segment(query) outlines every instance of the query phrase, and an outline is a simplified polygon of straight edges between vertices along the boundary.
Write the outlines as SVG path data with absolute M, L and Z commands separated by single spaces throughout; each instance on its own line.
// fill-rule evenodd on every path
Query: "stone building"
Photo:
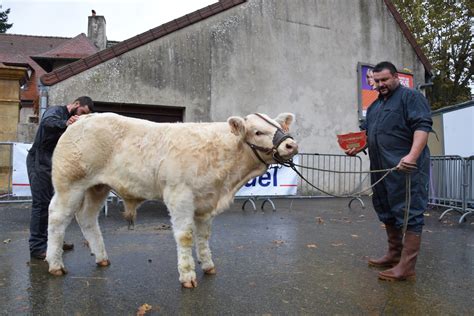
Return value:
M 383 60 L 390 60 L 400 69 L 409 70 L 413 75 L 415 86 L 425 83 L 431 75 L 432 68 L 390 0 L 365 0 L 343 1 L 321 0 L 223 0 L 214 4 L 140 34 L 111 47 L 42 76 L 42 88 L 47 92 L 49 105 L 66 103 L 81 95 L 88 95 L 94 99 L 99 111 L 110 111 L 160 122 L 171 121 L 222 121 L 233 115 L 244 115 L 258 111 L 272 115 L 289 111 L 295 113 L 297 118 L 294 133 L 304 152 L 341 153 L 336 141 L 336 134 L 357 131 L 359 123 L 358 106 L 357 70 L 359 63 L 375 64 Z

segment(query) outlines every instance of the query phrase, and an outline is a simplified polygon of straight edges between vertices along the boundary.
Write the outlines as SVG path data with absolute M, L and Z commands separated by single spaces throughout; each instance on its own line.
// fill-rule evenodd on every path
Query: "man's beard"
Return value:
M 73 109 L 70 113 L 70 116 L 73 116 L 77 114 L 78 108 Z

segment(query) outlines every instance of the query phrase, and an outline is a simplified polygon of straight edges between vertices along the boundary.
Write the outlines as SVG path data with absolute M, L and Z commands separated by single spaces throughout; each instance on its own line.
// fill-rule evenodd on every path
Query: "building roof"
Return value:
M 191 13 L 135 36 L 97 53 L 60 68 L 42 76 L 40 81 L 45 85 L 53 85 L 104 62 L 114 58 L 138 47 L 146 44 L 159 38 L 224 11 L 247 1 L 245 0 L 222 0 L 204 8 Z M 400 27 L 402 32 L 409 42 L 428 73 L 432 75 L 432 67 L 428 60 L 417 43 L 414 37 L 393 4 L 390 0 L 383 0 L 396 21 Z
M 0 63 L 10 66 L 18 66 L 29 67 L 34 70 L 29 80 L 32 84 L 28 85 L 26 89 L 21 91 L 21 100 L 36 100 L 38 95 L 37 86 L 37 79 L 48 72 L 42 64 L 50 60 L 63 59 L 76 60 L 88 56 L 97 52 L 98 50 L 87 38 L 84 33 L 73 38 L 44 36 L 39 36 L 12 34 L 0 34 Z
M 30 56 L 40 54 L 44 52 L 48 51 L 62 44 L 71 39 L 66 37 L 38 36 L 26 35 L 12 34 L 8 34 L 2 33 L 0 36 L 0 51 L 5 55 L 15 55 L 19 52 L 26 56 Z
M 446 113 L 462 109 L 469 107 L 474 106 L 474 100 L 469 100 L 471 101 L 468 101 L 450 106 L 444 107 L 440 109 L 433 111 L 432 110 L 432 115 L 437 115 Z
M 220 13 L 233 7 L 246 2 L 246 0 L 222 0 L 198 10 L 145 32 L 128 39 L 88 57 L 67 65 L 42 76 L 40 81 L 45 85 L 52 85 L 84 71 L 104 62 L 114 58 L 143 45 L 176 31 Z
M 48 51 L 32 56 L 32 58 L 73 58 L 78 59 L 83 58 L 98 52 L 98 48 L 92 43 L 83 32 L 75 37 L 64 42 L 58 46 Z

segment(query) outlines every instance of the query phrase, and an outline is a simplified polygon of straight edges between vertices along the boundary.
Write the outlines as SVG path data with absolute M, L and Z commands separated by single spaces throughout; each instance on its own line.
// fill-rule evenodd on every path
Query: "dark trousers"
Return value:
M 30 184 L 32 196 L 32 205 L 30 227 L 30 231 L 29 246 L 31 254 L 39 254 L 45 252 L 47 247 L 48 213 L 48 208 L 54 193 L 51 177 L 51 168 L 47 166 L 42 166 L 40 165 L 35 153 L 30 152 L 27 157 L 27 168 Z

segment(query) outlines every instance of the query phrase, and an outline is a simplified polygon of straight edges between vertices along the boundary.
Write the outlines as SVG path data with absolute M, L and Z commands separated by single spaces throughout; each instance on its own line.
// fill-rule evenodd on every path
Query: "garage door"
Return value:
M 155 122 L 183 122 L 184 112 L 184 108 L 182 107 L 161 106 L 125 103 L 114 103 L 94 101 L 95 111 L 99 113 L 107 112 L 111 112 L 130 117 L 144 119 Z

